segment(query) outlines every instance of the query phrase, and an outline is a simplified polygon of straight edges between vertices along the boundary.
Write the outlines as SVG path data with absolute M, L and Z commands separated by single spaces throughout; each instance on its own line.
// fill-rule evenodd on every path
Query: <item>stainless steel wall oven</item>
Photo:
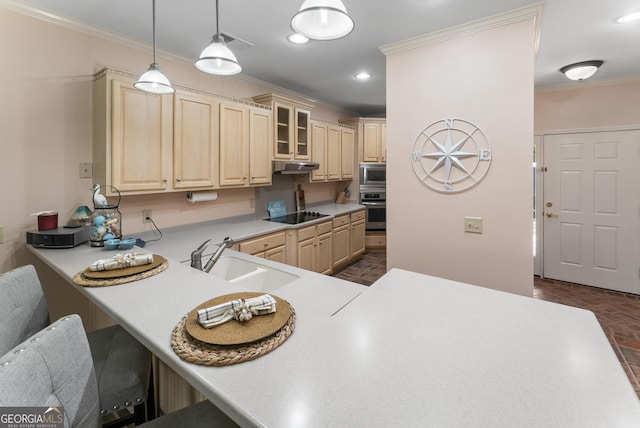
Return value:
M 369 190 L 360 193 L 361 204 L 365 206 L 365 230 L 386 230 L 386 191 L 382 190 Z
M 378 163 L 360 163 L 360 203 L 365 206 L 365 230 L 380 231 L 386 230 L 386 165 Z

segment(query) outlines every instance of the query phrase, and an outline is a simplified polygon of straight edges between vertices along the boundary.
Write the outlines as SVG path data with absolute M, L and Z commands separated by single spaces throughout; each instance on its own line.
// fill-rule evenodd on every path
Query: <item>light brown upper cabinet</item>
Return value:
M 106 68 L 94 77 L 94 140 L 93 144 L 94 178 L 96 183 L 115 187 L 123 194 L 141 194 L 234 187 L 270 185 L 272 172 L 273 118 L 271 109 L 262 105 L 230 100 L 184 88 L 171 95 L 154 95 L 134 89 L 135 76 Z M 107 195 L 116 193 L 108 186 Z
M 218 102 L 209 96 L 178 91 L 174 95 L 174 129 L 173 152 L 173 188 L 178 189 L 213 188 L 217 185 L 216 164 L 218 156 L 218 128 L 217 124 L 218 108 Z
M 314 106 L 274 94 L 265 94 L 252 98 L 257 103 L 271 106 L 273 117 L 273 160 L 294 160 L 309 161 L 311 158 L 311 132 L 310 109 Z
M 310 178 L 311 182 L 349 180 L 353 179 L 354 163 L 354 146 L 353 129 L 336 124 L 328 123 L 313 120 L 311 126 L 312 160 L 320 165 L 317 170 L 312 171 Z
M 355 163 L 355 133 L 354 129 L 342 126 L 340 127 L 341 137 L 340 145 L 341 149 L 340 170 L 340 180 L 350 180 L 354 179 Z
M 122 76 L 116 77 L 105 71 L 94 80 L 94 145 L 93 149 L 94 165 L 94 178 L 96 183 L 113 186 L 123 193 L 150 193 L 166 191 L 171 188 L 172 178 L 173 108 L 173 95 L 149 95 L 134 88 L 135 79 Z M 106 194 L 114 194 L 109 187 Z
M 270 158 L 271 154 L 271 134 L 272 118 L 270 110 L 259 106 L 252 106 L 223 100 L 220 104 L 220 177 L 220 187 L 239 187 L 271 184 L 272 171 Z
M 360 162 L 376 162 L 381 163 L 386 162 L 386 119 L 372 118 L 356 118 L 343 121 L 343 123 L 353 126 L 356 130 L 356 139 L 358 147 L 358 157 Z

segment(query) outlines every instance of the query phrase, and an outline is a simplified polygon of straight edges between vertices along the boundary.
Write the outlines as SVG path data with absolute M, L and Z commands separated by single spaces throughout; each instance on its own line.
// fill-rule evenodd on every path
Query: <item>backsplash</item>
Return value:
M 268 202 L 274 200 L 284 200 L 287 207 L 287 212 L 291 212 L 295 211 L 295 193 L 296 183 L 293 175 L 284 175 L 274 174 L 272 178 L 272 186 L 257 187 L 255 193 L 255 213 L 257 218 L 264 218 L 268 217 L 267 206 Z

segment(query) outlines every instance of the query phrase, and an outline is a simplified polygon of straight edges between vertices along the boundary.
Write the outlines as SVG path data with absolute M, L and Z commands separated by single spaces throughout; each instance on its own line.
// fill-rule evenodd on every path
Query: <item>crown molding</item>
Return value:
M 585 80 L 541 87 L 535 88 L 535 93 L 543 93 L 581 89 L 586 88 L 608 86 L 630 83 L 640 83 L 640 75 L 636 75 L 632 76 L 627 76 L 593 80 Z
M 538 51 L 541 27 L 541 21 L 544 2 L 539 2 L 503 13 L 447 28 L 442 30 L 411 38 L 402 41 L 381 46 L 379 48 L 386 56 L 442 42 L 448 40 L 481 32 L 530 19 L 534 20 L 535 29 L 534 38 L 534 53 L 536 57 Z
M 16 0 L 0 0 L 0 7 L 2 7 L 38 19 L 76 31 L 135 49 L 151 53 L 153 48 L 150 44 L 134 38 L 128 37 L 106 29 L 63 15 L 50 12 L 46 10 L 28 5 Z M 157 53 L 161 56 L 172 60 L 187 61 L 192 61 L 192 59 L 178 53 L 168 50 L 156 49 Z

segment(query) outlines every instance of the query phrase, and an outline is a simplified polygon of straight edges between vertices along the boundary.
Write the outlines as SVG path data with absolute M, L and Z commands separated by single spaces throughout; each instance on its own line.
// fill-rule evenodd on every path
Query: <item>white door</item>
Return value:
M 543 273 L 545 277 L 620 291 L 640 294 L 640 131 L 617 131 L 550 135 L 544 136 L 544 195 L 543 199 L 544 231 L 544 258 Z

